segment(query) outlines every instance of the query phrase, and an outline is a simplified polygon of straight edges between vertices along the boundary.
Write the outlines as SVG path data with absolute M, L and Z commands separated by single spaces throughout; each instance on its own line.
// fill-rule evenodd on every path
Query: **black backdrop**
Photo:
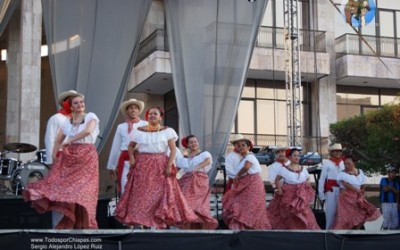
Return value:
M 152 232 L 120 230 L 104 230 L 103 232 L 93 230 L 90 234 L 86 231 L 80 231 L 60 233 L 27 231 L 4 232 L 0 234 L 0 245 L 1 249 L 102 249 L 111 250 L 115 249 L 168 250 L 236 250 L 234 249 L 252 250 L 256 249 L 281 250 L 337 249 L 361 249 L 365 250 L 382 249 L 398 249 L 400 240 L 400 232 L 392 234 L 365 234 L 320 232 L 282 231 L 241 231 L 237 232 L 227 231 L 201 232 L 157 231 Z

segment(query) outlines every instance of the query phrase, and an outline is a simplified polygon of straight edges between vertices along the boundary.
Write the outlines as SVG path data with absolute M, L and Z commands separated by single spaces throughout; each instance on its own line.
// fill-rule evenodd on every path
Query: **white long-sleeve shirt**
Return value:
M 226 156 L 225 161 L 225 169 L 226 173 L 229 178 L 234 179 L 237 173 L 235 170 L 235 166 L 239 166 L 237 165 L 239 164 L 241 159 L 241 155 L 240 154 L 233 151 Z
M 318 187 L 318 192 L 320 200 L 325 200 L 324 186 L 327 179 L 331 179 L 336 180 L 339 173 L 344 170 L 344 165 L 343 161 L 340 162 L 338 167 L 332 160 L 327 159 L 323 161 L 323 164 L 319 180 Z
M 268 176 L 269 180 L 274 187 L 275 185 L 275 180 L 277 175 L 278 175 L 280 168 L 286 166 L 290 165 L 290 160 L 288 160 L 284 163 L 283 164 L 277 161 L 268 166 Z
M 115 170 L 117 166 L 119 157 L 121 151 L 123 151 L 127 150 L 129 145 L 131 136 L 128 132 L 128 124 L 129 123 L 126 122 L 119 124 L 116 130 L 113 141 L 108 161 L 107 168 L 107 169 L 111 170 Z M 138 122 L 133 124 L 133 128 L 131 132 L 132 137 L 138 127 L 145 126 L 149 123 L 148 122 L 143 120 L 141 120 Z
M 67 121 L 69 121 L 69 117 L 66 116 L 60 113 L 56 113 L 50 117 L 47 123 L 45 135 L 45 139 L 46 159 L 46 164 L 52 164 L 52 155 L 55 142 L 58 134 L 61 129 L 63 124 Z

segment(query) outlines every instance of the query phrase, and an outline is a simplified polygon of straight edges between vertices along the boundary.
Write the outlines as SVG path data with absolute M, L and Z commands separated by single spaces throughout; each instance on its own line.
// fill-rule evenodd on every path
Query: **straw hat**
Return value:
M 144 109 L 144 105 L 145 106 L 143 101 L 139 101 L 136 99 L 132 99 L 134 98 L 130 99 L 121 103 L 120 107 L 120 111 L 125 115 L 126 110 L 128 106 L 133 105 L 137 105 L 135 106 L 139 107 L 139 114 L 141 114 Z
M 69 91 L 65 91 L 61 93 L 58 97 L 58 103 L 61 107 L 62 106 L 65 99 L 71 96 L 76 96 L 78 95 L 83 97 L 84 99 L 84 95 L 81 94 L 74 90 L 67 90 Z
M 342 151 L 343 149 L 342 150 L 342 145 L 339 143 L 335 143 L 331 145 L 328 149 L 329 152 L 334 151 Z
M 235 143 L 241 140 L 243 140 L 244 137 L 240 134 L 234 134 L 232 140 L 230 140 L 231 145 L 232 144 L 236 144 Z
M 280 145 L 273 149 L 274 152 L 282 151 L 286 151 L 288 148 L 288 147 Z

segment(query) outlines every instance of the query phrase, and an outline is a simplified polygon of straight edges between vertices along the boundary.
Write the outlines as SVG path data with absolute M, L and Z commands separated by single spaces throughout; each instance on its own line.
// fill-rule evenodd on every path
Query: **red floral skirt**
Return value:
M 233 230 L 252 229 L 271 229 L 271 225 L 268 216 L 266 206 L 266 195 L 263 182 L 259 174 L 255 174 L 253 175 L 247 175 L 239 179 L 239 183 L 235 185 L 228 191 L 227 191 L 223 197 L 223 218 L 228 227 Z
M 210 210 L 210 194 L 209 179 L 207 174 L 202 172 L 196 172 L 192 173 L 186 173 L 178 182 L 182 192 L 187 201 L 189 205 L 197 215 L 199 220 L 195 222 L 203 225 L 203 229 L 216 229 L 218 226 L 218 221 L 212 217 Z
M 56 228 L 59 229 L 97 229 L 96 212 L 98 198 L 99 186 L 98 154 L 93 144 L 71 144 L 60 153 L 49 172 L 42 180 L 29 184 L 22 194 L 26 201 L 32 201 L 31 205 L 40 213 L 51 211 L 56 211 L 64 215 Z
M 130 169 L 128 176 L 128 180 L 125 186 L 125 191 L 117 204 L 116 211 L 116 219 L 122 223 L 130 225 L 143 225 L 149 227 L 155 227 L 161 229 L 182 224 L 198 221 L 198 218 L 186 201 L 179 187 L 177 180 L 175 176 L 166 177 L 165 172 L 166 166 L 169 158 L 163 153 L 157 154 L 138 153 L 134 167 Z
M 310 204 L 313 200 L 315 196 L 315 192 L 310 186 L 305 183 L 297 184 L 287 184 L 285 183 L 282 188 L 283 192 L 283 196 L 274 196 L 267 209 L 270 221 L 273 229 L 303 229 L 316 230 L 320 228 L 312 211 Z
M 355 227 L 363 224 L 367 221 L 371 221 L 375 220 L 379 218 L 381 214 L 377 208 L 372 204 L 367 201 L 363 193 L 358 193 L 354 191 L 346 189 L 342 189 L 340 192 L 334 226 L 333 225 L 333 229 L 352 229 Z

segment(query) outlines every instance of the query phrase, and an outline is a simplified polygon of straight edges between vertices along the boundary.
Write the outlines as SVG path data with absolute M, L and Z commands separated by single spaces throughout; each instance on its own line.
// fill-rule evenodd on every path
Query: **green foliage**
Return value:
M 359 165 L 367 174 L 378 173 L 385 174 L 385 164 L 392 163 L 400 165 L 399 151 L 400 149 L 400 104 L 394 105 L 386 105 L 378 110 L 369 112 L 365 115 L 356 116 L 349 119 L 338 122 L 330 125 L 330 131 L 333 136 L 333 142 L 340 142 L 345 149 L 344 153 L 351 154 L 359 160 Z

